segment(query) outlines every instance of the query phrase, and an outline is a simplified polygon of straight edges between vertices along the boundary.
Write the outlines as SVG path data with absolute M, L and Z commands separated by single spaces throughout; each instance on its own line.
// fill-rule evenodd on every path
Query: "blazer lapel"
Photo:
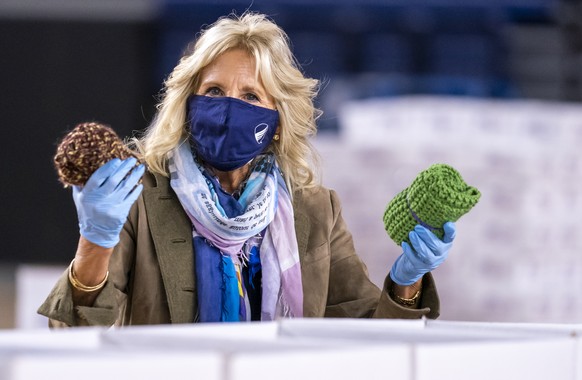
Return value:
M 294 204 L 294 217 L 296 237 L 297 239 L 300 262 L 303 262 L 306 253 L 310 229 L 310 219 L 303 213 L 298 209 L 298 205 Z
M 190 323 L 194 321 L 197 314 L 197 296 L 195 283 L 192 240 L 192 229 L 191 224 L 174 192 L 171 190 L 168 179 L 156 174 L 157 187 L 144 189 L 143 197 L 148 217 L 148 223 L 155 246 L 166 293 L 172 323 Z

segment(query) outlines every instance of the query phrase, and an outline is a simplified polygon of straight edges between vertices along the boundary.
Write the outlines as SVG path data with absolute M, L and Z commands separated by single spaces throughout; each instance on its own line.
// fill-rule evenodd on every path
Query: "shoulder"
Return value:
M 316 186 L 314 187 L 306 188 L 295 191 L 293 195 L 293 205 L 296 213 L 303 213 L 318 219 L 323 217 L 335 219 L 339 213 L 341 209 L 340 201 L 337 194 L 334 190 L 321 186 Z

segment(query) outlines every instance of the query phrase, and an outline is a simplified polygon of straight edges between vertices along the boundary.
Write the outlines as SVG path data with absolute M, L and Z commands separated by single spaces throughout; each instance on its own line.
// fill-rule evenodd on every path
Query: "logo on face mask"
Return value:
M 269 127 L 266 123 L 262 123 L 256 126 L 254 131 L 255 139 L 256 140 L 258 144 L 262 144 L 263 140 L 265 137 L 267 132 L 268 132 Z

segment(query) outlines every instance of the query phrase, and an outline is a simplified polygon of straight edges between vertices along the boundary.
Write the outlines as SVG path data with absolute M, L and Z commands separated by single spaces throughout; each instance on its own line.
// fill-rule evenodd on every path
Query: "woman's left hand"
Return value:
M 421 225 L 416 225 L 413 231 L 409 232 L 409 238 L 411 245 L 406 242 L 402 243 L 403 252 L 396 260 L 390 272 L 390 276 L 394 282 L 400 285 L 410 285 L 415 283 L 425 274 L 435 269 L 446 260 L 456 234 L 456 228 L 454 222 L 448 222 L 443 225 L 444 232 L 444 236 L 442 240 L 429 230 Z

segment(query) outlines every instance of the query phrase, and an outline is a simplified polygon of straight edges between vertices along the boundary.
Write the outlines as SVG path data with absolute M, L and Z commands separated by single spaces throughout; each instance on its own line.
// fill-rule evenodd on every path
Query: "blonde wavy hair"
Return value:
M 198 90 L 201 71 L 219 56 L 231 49 L 245 49 L 256 62 L 256 74 L 269 94 L 273 97 L 280 118 L 279 131 L 280 137 L 278 141 L 273 141 L 268 149 L 275 154 L 286 181 L 291 191 L 314 186 L 319 183 L 319 157 L 309 140 L 316 132 L 316 120 L 321 112 L 315 108 L 313 101 L 317 93 L 319 84 L 317 80 L 304 77 L 290 49 L 288 35 L 265 15 L 252 13 L 246 13 L 240 16 L 232 15 L 222 18 L 200 33 L 191 52 L 184 55 L 165 82 L 161 101 L 157 106 L 157 114 L 143 136 L 132 141 L 151 171 L 168 176 L 166 165 L 167 153 L 188 138 L 186 99 Z

